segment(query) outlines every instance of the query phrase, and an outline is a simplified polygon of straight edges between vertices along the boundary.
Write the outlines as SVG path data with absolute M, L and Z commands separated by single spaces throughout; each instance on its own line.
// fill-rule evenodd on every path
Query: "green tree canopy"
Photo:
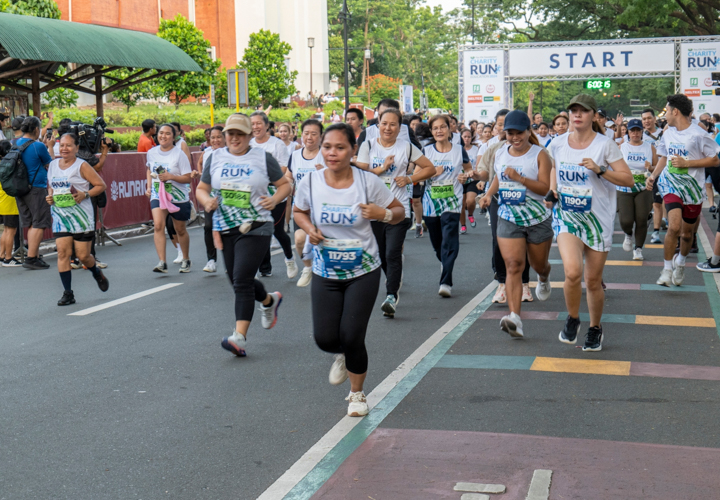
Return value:
M 291 52 L 292 48 L 288 43 L 281 41 L 279 35 L 270 31 L 262 29 L 258 32 L 250 35 L 248 46 L 245 50 L 243 57 L 237 66 L 248 70 L 248 95 L 250 103 L 254 104 L 260 102 L 265 106 L 270 105 L 277 106 L 280 102 L 294 94 L 296 90 L 294 83 L 297 76 L 297 71 L 288 71 L 285 60 L 286 56 Z
M 46 18 L 57 19 L 61 19 L 61 12 L 56 3 L 52 0 L 0 0 L 0 12 L 22 15 L 26 15 Z
M 173 73 L 158 79 L 157 84 L 165 96 L 172 99 L 177 107 L 183 99 L 190 97 L 200 97 L 209 93 L 209 86 L 213 82 L 214 76 L 220 65 L 220 61 L 213 61 L 209 52 L 211 45 L 204 37 L 202 32 L 179 13 L 173 20 L 162 20 L 157 35 L 179 47 L 191 57 L 202 69 L 203 73 L 191 72 Z

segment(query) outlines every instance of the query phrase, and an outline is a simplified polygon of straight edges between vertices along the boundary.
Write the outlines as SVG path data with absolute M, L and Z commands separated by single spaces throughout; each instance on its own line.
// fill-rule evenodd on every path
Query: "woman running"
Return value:
M 547 123 L 543 122 L 538 125 L 537 130 L 537 135 L 540 146 L 547 148 L 552 139 L 552 138 L 549 134 L 549 127 Z
M 186 228 L 186 223 L 191 217 L 191 203 L 189 197 L 189 185 L 191 181 L 191 166 L 188 158 L 181 148 L 175 147 L 175 128 L 169 124 L 164 124 L 159 127 L 157 134 L 159 144 L 147 152 L 147 187 L 146 195 L 150 198 L 151 208 L 154 224 L 154 242 L 160 261 L 152 272 L 167 273 L 165 226 L 168 213 L 173 220 L 174 230 L 177 236 L 183 256 L 180 273 L 190 273 L 191 263 L 189 256 L 189 235 Z M 167 201 L 180 209 L 172 213 L 166 208 L 161 208 L 160 197 L 160 183 L 163 183 L 164 191 L 172 199 Z
M 551 160 L 547 152 L 540 146 L 537 138 L 531 130 L 531 123 L 527 113 L 516 110 L 506 116 L 504 128 L 507 142 L 495 155 L 495 176 L 486 196 L 481 201 L 481 206 L 488 208 L 492 198 L 497 192 L 500 206 L 498 212 L 497 239 L 506 269 L 506 291 L 510 314 L 502 318 L 500 324 L 501 329 L 513 337 L 520 338 L 524 336 L 520 312 L 523 289 L 522 278 L 527 256 L 532 267 L 539 275 L 535 294 L 541 302 L 547 300 L 552 292 L 549 277 L 551 267 L 548 261 L 553 235 L 550 210 L 544 206 L 543 199 L 550 186 Z
M 490 123 L 483 126 L 482 131 L 480 135 L 480 145 L 485 144 L 491 139 L 492 139 L 493 135 L 494 123 Z
M 583 351 L 600 351 L 602 347 L 603 333 L 601 321 L 604 304 L 604 293 L 602 285 L 602 275 L 607 256 L 612 244 L 613 228 L 617 197 L 615 186 L 633 187 L 633 178 L 619 148 L 613 140 L 602 134 L 600 126 L 594 119 L 597 108 L 595 100 L 590 95 L 580 94 L 572 99 L 568 107 L 574 128 L 573 132 L 555 138 L 550 145 L 550 154 L 554 162 L 554 173 L 551 177 L 551 187 L 546 204 L 549 208 L 556 201 L 553 216 L 553 226 L 565 272 L 564 294 L 568 314 L 564 328 L 559 335 L 559 341 L 575 345 L 580 327 L 579 311 L 582 294 L 583 258 L 585 263 L 584 275 L 587 291 L 587 300 L 590 318 L 590 327 L 586 335 Z
M 382 269 L 386 276 L 386 298 L 381 307 L 385 317 L 394 317 L 399 299 L 399 290 L 402 284 L 403 262 L 403 243 L 411 224 L 410 213 L 411 191 L 413 183 L 423 181 L 435 175 L 434 165 L 424 156 L 420 150 L 409 142 L 397 139 L 401 128 L 402 116 L 399 110 L 394 108 L 388 108 L 380 115 L 378 124 L 379 134 L 378 139 L 370 139 L 362 143 L 359 149 L 356 165 L 363 170 L 369 170 L 380 177 L 404 208 L 406 219 L 397 224 L 388 224 L 378 220 L 371 223 L 372 229 L 378 244 Z
M 460 234 L 466 234 L 467 230 L 466 225 L 466 211 L 467 213 L 467 220 L 472 227 L 476 227 L 476 221 L 474 217 L 474 212 L 476 205 L 476 199 L 479 194 L 479 190 L 476 182 L 470 176 L 463 185 L 463 194 L 464 200 L 461 208 L 460 223 Z M 473 168 L 475 168 L 475 164 L 477 157 L 479 148 L 472 143 L 472 132 L 466 128 L 461 135 L 463 146 Z
M 272 209 L 290 194 L 291 188 L 279 165 L 271 155 L 260 148 L 250 148 L 252 129 L 251 120 L 245 115 L 237 113 L 230 116 L 226 122 L 224 131 L 227 147 L 216 150 L 211 157 L 209 167 L 204 170 L 196 192 L 198 200 L 204 207 L 206 212 L 215 211 L 213 217 L 213 229 L 221 233 L 223 255 L 227 271 L 235 293 L 235 327 L 232 335 L 223 339 L 221 346 L 237 356 L 246 356 L 246 339 L 253 312 L 255 300 L 261 303 L 262 327 L 268 329 L 274 327 L 277 321 L 277 311 L 283 297 L 279 292 L 267 293 L 261 281 L 255 279 L 255 275 L 269 247 L 273 231 Z M 271 196 L 268 189 L 269 183 L 276 187 L 276 192 Z
M 304 147 L 294 152 L 290 158 L 286 175 L 292 184 L 298 185 L 308 173 L 325 168 L 324 160 L 320 150 L 320 146 L 323 129 L 322 123 L 315 119 L 308 119 L 302 123 L 301 130 Z M 309 242 L 307 235 L 303 229 L 297 228 L 294 235 L 296 250 L 301 257 L 304 266 L 297 284 L 298 287 L 305 287 L 310 284 L 312 277 L 312 247 Z
M 193 179 L 201 177 L 205 164 L 213 151 L 225 147 L 225 140 L 222 126 L 215 126 L 210 129 L 208 142 L 208 146 L 203 152 L 197 164 L 197 170 L 190 172 Z M 212 224 L 212 220 L 214 212 L 205 213 L 204 220 L 205 220 L 204 229 L 204 239 L 208 261 L 202 271 L 213 273 L 217 271 L 217 249 L 214 243 Z
M 569 128 L 569 121 L 568 117 L 562 114 L 558 114 L 553 118 L 552 125 L 553 129 L 555 132 L 555 138 L 563 135 L 567 133 Z
M 109 281 L 98 267 L 90 249 L 95 227 L 91 197 L 100 195 L 106 188 L 104 181 L 88 163 L 76 157 L 79 147 L 78 137 L 68 133 L 61 137 L 59 147 L 60 158 L 53 160 L 48 167 L 48 194 L 46 201 L 51 206 L 52 228 L 58 252 L 58 269 L 64 289 L 63 295 L 58 302 L 58 307 L 76 303 L 71 285 L 72 279 L 70 261 L 73 250 L 86 269 L 90 270 L 101 291 L 106 292 L 109 287 Z
M 424 154 L 435 166 L 436 176 L 426 181 L 426 190 L 423 197 L 423 214 L 437 258 L 441 263 L 441 276 L 438 294 L 446 298 L 451 297 L 453 281 L 452 277 L 453 267 L 459 251 L 459 237 L 458 228 L 461 204 L 463 199 L 463 184 L 472 173 L 470 161 L 464 148 L 459 145 L 450 143 L 450 118 L 446 115 L 434 115 L 428 123 L 436 143 L 424 147 Z
M 298 143 L 293 140 L 293 137 L 291 125 L 288 123 L 280 123 L 278 126 L 278 138 L 286 145 L 287 150 L 290 157 L 295 151 L 301 147 Z
M 381 260 L 370 221 L 378 220 L 395 225 L 406 218 L 405 210 L 379 177 L 350 166 L 356 142 L 352 128 L 346 124 L 333 124 L 325 131 L 322 141 L 322 152 L 327 168 L 307 174 L 299 184 L 296 194 L 294 213 L 296 223 L 308 234 L 313 247 L 313 277 L 311 289 L 314 338 L 321 350 L 337 354 L 329 375 L 330 384 L 338 385 L 350 378 L 351 387 L 349 397 L 348 416 L 355 417 L 367 415 L 369 410 L 363 388 L 368 366 L 368 358 L 365 341 L 367 327 L 379 286 Z
M 643 125 L 639 119 L 632 119 L 628 124 L 628 133 L 629 141 L 621 144 L 620 149 L 627 164 L 633 176 L 634 184 L 631 188 L 617 186 L 617 201 L 620 226 L 625 234 L 623 245 L 623 250 L 627 252 L 633 251 L 633 260 L 644 260 L 642 249 L 647 235 L 648 225 L 648 217 L 652 209 L 653 199 L 652 191 L 646 189 L 646 180 L 648 172 L 652 172 L 658 160 L 655 147 L 649 143 L 643 141 Z

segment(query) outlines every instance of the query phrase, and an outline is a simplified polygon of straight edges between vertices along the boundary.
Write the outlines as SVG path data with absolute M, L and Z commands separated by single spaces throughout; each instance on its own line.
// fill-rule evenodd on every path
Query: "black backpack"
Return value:
M 22 159 L 22 154 L 34 141 L 28 141 L 20 146 L 14 145 L 8 154 L 0 160 L 0 184 L 7 195 L 13 197 L 22 197 L 29 193 L 35 178 L 30 182 L 27 168 Z M 37 176 L 37 170 L 35 176 Z

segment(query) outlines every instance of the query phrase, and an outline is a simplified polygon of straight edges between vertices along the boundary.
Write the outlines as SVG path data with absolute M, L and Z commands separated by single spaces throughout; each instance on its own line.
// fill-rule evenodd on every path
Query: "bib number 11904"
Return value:
M 570 212 L 583 213 L 587 213 L 591 211 L 592 205 L 592 189 L 588 188 L 569 188 L 561 188 L 559 192 L 560 198 L 560 202 L 562 210 Z

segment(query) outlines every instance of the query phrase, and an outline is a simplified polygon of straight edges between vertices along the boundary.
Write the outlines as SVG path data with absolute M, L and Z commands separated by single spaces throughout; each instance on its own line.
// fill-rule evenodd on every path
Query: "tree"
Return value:
M 249 101 L 253 103 L 262 102 L 263 106 L 271 105 L 276 106 L 283 100 L 294 94 L 296 90 L 294 83 L 297 76 L 297 71 L 289 72 L 286 65 L 285 58 L 291 52 L 292 48 L 288 43 L 281 41 L 279 35 L 270 31 L 262 29 L 258 32 L 250 35 L 248 46 L 245 51 L 242 59 L 237 67 L 246 69 L 248 73 L 248 87 Z
M 179 47 L 191 57 L 202 68 L 202 73 L 190 72 L 173 73 L 160 78 L 158 83 L 166 97 L 173 100 L 177 108 L 181 101 L 189 97 L 198 97 L 207 95 L 215 74 L 220 65 L 220 61 L 213 61 L 209 52 L 211 45 L 204 37 L 202 32 L 179 13 L 173 20 L 162 20 L 157 35 Z
M 61 12 L 56 3 L 52 0 L 0 0 L 0 12 L 22 15 L 26 15 L 46 18 L 57 19 L 61 19 Z
M 153 99 L 157 97 L 161 94 L 151 80 L 134 85 L 128 86 L 123 89 L 112 92 L 112 95 L 119 101 L 124 104 L 129 112 L 131 107 L 135 105 L 140 99 Z M 136 72 L 131 68 L 122 68 L 106 74 L 107 78 L 119 81 L 126 79 Z M 148 76 L 153 73 L 148 73 L 140 76 Z

